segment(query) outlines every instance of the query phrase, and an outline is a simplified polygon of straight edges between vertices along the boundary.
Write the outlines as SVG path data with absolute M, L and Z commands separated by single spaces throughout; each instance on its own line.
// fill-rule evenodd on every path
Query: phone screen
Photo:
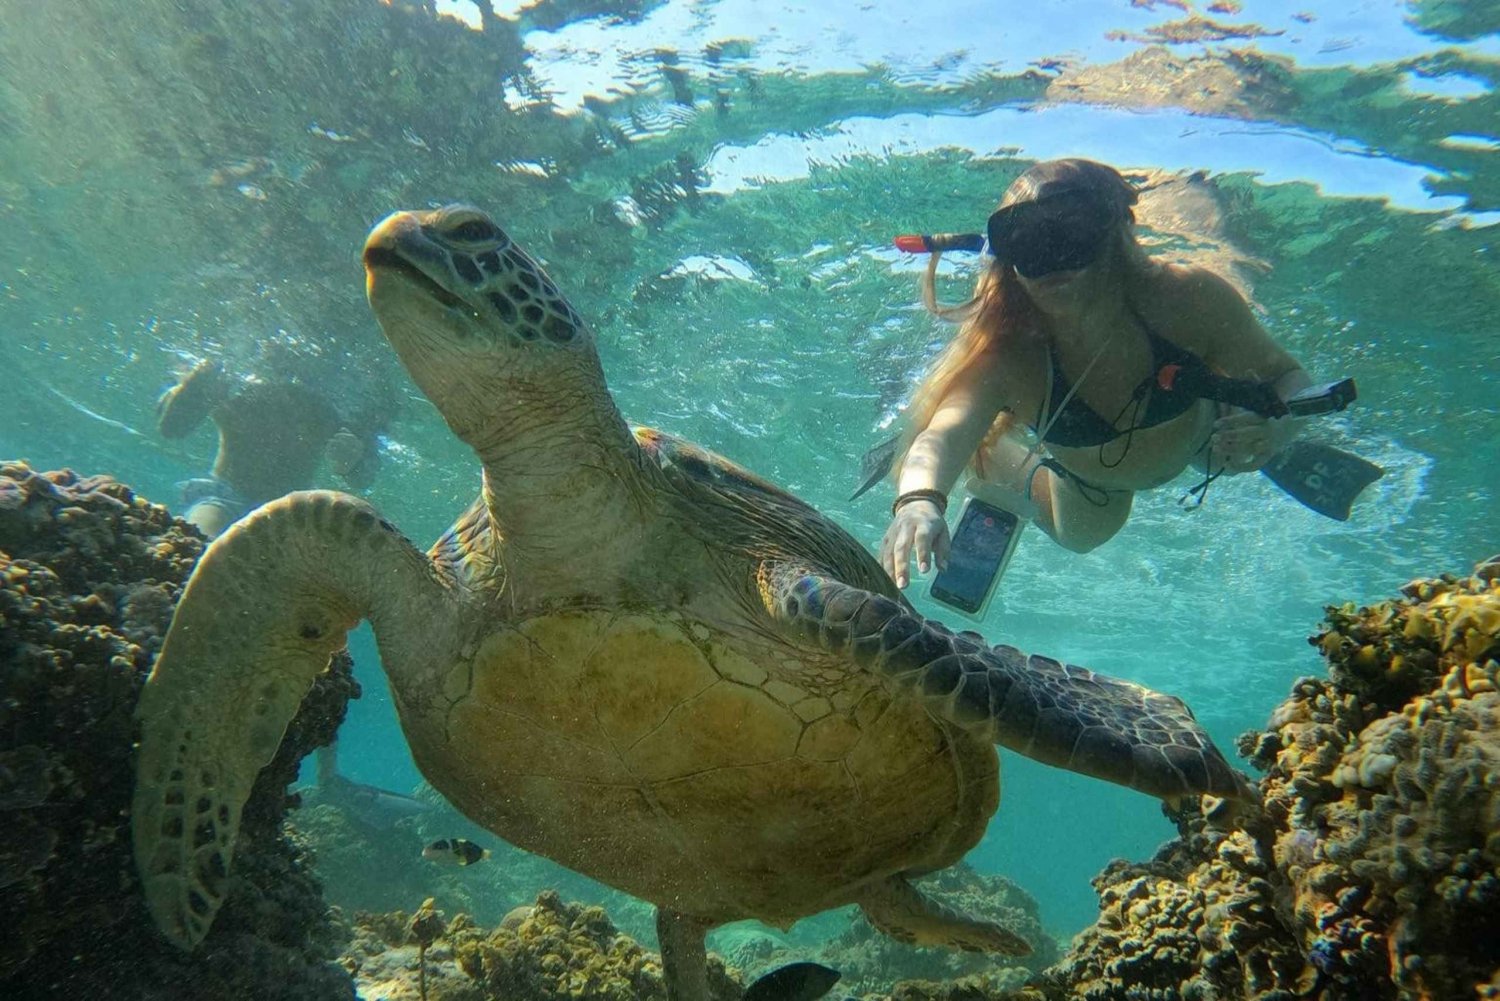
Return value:
M 969 498 L 953 537 L 947 564 L 934 578 L 930 589 L 932 597 L 966 613 L 975 614 L 983 608 L 999 573 L 1009 556 L 1019 535 L 1019 517 L 976 498 Z

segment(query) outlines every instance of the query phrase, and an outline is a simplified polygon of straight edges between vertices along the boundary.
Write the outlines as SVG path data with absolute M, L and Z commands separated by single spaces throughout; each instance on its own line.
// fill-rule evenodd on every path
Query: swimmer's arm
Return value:
M 904 459 L 897 481 L 898 495 L 914 490 L 930 489 L 949 494 L 963 471 L 972 459 L 998 414 L 1013 409 L 1000 358 L 993 352 L 985 352 L 969 370 L 960 374 L 925 427 L 915 437 Z
M 1230 376 L 1270 384 L 1283 401 L 1313 383 L 1311 377 L 1294 357 L 1284 350 L 1258 322 L 1248 304 L 1228 282 L 1214 273 L 1198 269 L 1183 279 L 1183 306 L 1187 315 L 1199 317 L 1197 329 L 1203 341 L 1197 350 L 1206 363 Z M 1247 471 L 1262 465 L 1297 435 L 1299 420 L 1291 417 L 1270 420 L 1246 413 L 1221 418 L 1216 428 L 1220 450 L 1235 453 L 1243 442 L 1257 446 L 1244 452 L 1252 462 L 1231 462 L 1234 471 Z
M 902 461 L 897 478 L 898 496 L 915 490 L 935 490 L 947 496 L 976 451 L 997 414 L 1007 408 L 999 361 L 992 352 L 982 355 L 955 379 L 926 426 L 918 432 Z M 909 584 L 909 562 L 914 555 L 923 573 L 933 565 L 946 565 L 950 543 L 943 507 L 934 500 L 913 499 L 897 508 L 881 542 L 881 563 L 899 588 Z

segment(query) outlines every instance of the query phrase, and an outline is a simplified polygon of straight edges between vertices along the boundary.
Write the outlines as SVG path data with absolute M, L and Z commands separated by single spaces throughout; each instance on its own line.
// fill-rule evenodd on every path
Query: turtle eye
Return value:
M 448 230 L 449 236 L 468 243 L 474 243 L 493 242 L 503 240 L 503 235 L 495 225 L 487 219 L 477 218 L 471 218 L 452 226 Z

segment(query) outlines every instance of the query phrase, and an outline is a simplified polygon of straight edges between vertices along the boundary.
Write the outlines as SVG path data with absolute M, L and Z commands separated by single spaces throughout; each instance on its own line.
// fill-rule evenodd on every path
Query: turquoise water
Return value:
M 1263 721 L 1296 677 L 1322 670 L 1307 640 L 1327 602 L 1377 600 L 1417 574 L 1464 570 L 1496 549 L 1500 280 L 1493 256 L 1500 209 L 1500 26 L 1490 4 L 1246 4 L 1240 13 L 1203 12 L 1221 26 L 1261 26 L 1259 36 L 1152 48 L 1155 30 L 1186 15 L 1167 3 L 668 3 L 502 7 L 491 30 L 372 0 L 243 5 L 97 1 L 63 5 L 0 4 L 0 361 L 7 379 L 0 456 L 118 476 L 151 498 L 175 504 L 178 480 L 206 474 L 216 445 L 207 427 L 178 442 L 157 435 L 151 405 L 181 363 L 210 355 L 247 368 L 277 357 L 349 407 L 377 394 L 392 414 L 370 499 L 413 540 L 434 539 L 477 490 L 477 466 L 394 363 L 363 302 L 358 252 L 365 231 L 390 210 L 470 200 L 540 256 L 597 332 L 611 386 L 626 416 L 702 443 L 798 493 L 873 547 L 885 527 L 888 490 L 849 501 L 863 451 L 881 439 L 916 377 L 949 332 L 916 305 L 918 263 L 889 249 L 895 232 L 977 229 L 1007 181 L 1037 158 L 1086 155 L 1131 170 L 1205 170 L 1225 196 L 1224 233 L 1264 266 L 1252 278 L 1264 325 L 1318 377 L 1358 379 L 1357 407 L 1325 421 L 1318 435 L 1386 467 L 1346 524 L 1319 518 L 1258 476 L 1221 480 L 1198 512 L 1178 507 L 1189 478 L 1140 498 L 1126 531 L 1091 555 L 1073 555 L 1028 532 L 982 627 L 988 637 L 1177 693 L 1224 746 Z M 1172 830 L 1150 799 L 1003 754 L 1003 805 L 971 861 L 1014 878 L 1040 900 L 1048 927 L 1067 934 L 1094 917 L 1089 878 L 1112 856 L 1146 857 Z M 351 644 L 365 692 L 342 733 L 341 764 L 353 778 L 402 790 L 417 784 L 367 634 Z M 1169 66 L 1224 70 L 1213 88 L 1166 89 Z M 944 297 L 959 299 L 975 274 L 968 263 L 945 265 Z M 476 7 L 438 5 L 477 22 Z

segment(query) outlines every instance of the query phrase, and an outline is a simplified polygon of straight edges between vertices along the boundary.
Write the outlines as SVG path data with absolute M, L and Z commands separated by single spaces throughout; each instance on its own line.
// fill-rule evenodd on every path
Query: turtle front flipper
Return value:
M 1025 939 L 998 924 L 967 917 L 923 893 L 902 876 L 896 875 L 881 881 L 862 894 L 858 902 L 870 923 L 878 930 L 897 941 L 920 946 L 936 946 L 971 952 L 984 952 L 1020 956 L 1030 955 L 1033 949 Z
M 761 568 L 761 592 L 769 613 L 800 638 L 851 660 L 925 703 L 932 714 L 1042 762 L 1110 781 L 1166 799 L 1208 793 L 1240 799 L 1250 796 L 1244 777 L 1229 765 L 1180 699 L 1128 682 L 1004 646 L 987 647 L 972 634 L 957 635 L 892 599 L 801 568 L 775 563 Z
M 356 623 L 370 616 L 379 635 L 383 619 L 417 634 L 443 614 L 442 590 L 427 559 L 365 503 L 348 495 L 307 491 L 271 503 L 234 526 L 206 550 L 183 593 L 164 644 L 136 708 L 141 731 L 132 814 L 134 853 L 148 908 L 168 940 L 190 950 L 205 936 L 225 896 L 241 810 L 262 767 L 271 761 L 303 697 Z

